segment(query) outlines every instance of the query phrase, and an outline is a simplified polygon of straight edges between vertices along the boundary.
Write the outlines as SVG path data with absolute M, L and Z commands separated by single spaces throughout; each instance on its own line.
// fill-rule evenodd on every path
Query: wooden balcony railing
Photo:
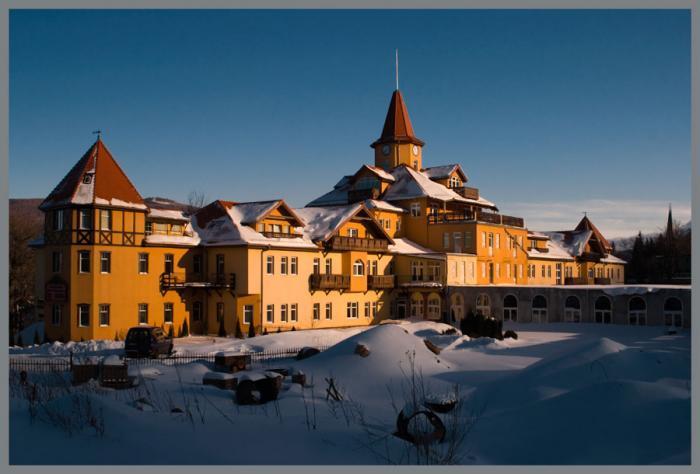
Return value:
M 387 251 L 389 242 L 383 239 L 377 239 L 353 237 L 335 236 L 328 241 L 327 248 L 334 250 L 349 250 L 372 251 L 381 251 L 379 252 Z
M 565 285 L 584 285 L 588 284 L 588 281 L 586 277 L 565 277 L 564 282 Z
M 309 278 L 309 284 L 310 290 L 348 290 L 350 287 L 350 279 L 349 275 L 329 274 L 312 274 Z
M 504 215 L 496 213 L 482 212 L 481 211 L 471 212 L 467 210 L 463 212 L 448 212 L 428 215 L 428 224 L 437 224 L 456 223 L 474 221 L 483 222 L 501 225 L 505 225 L 524 228 L 524 221 L 522 218 Z
M 594 284 L 605 285 L 610 285 L 611 283 L 611 279 L 607 277 L 595 277 L 594 280 Z
M 468 199 L 477 200 L 479 199 L 479 190 L 476 188 L 464 186 L 460 187 L 452 188 L 452 190 L 456 192 L 463 197 Z
M 235 273 L 223 274 L 216 273 L 208 275 L 204 275 L 192 273 L 178 272 L 166 272 L 161 274 L 160 279 L 160 286 L 162 290 L 174 289 L 188 287 L 225 288 L 233 289 L 236 285 L 236 277 Z
M 397 276 L 399 286 L 407 287 L 414 286 L 442 286 L 444 283 L 444 278 L 440 275 L 430 274 L 422 274 L 400 275 Z
M 268 231 L 264 231 L 260 233 L 262 234 L 268 238 L 295 238 L 300 237 L 300 235 L 291 233 L 287 233 Z
M 462 222 L 473 221 L 475 217 L 473 212 L 466 211 L 464 212 L 450 212 L 434 214 L 428 214 L 428 224 L 439 224 L 458 223 Z
M 395 286 L 395 275 L 368 275 L 368 287 L 375 290 L 380 289 L 393 289 Z

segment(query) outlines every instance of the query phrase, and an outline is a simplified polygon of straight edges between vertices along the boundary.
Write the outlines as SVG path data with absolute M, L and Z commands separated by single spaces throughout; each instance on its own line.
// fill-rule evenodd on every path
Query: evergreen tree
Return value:
M 278 327 L 277 333 L 281 333 L 281 327 Z
M 22 338 L 22 335 L 20 331 L 17 338 L 17 346 L 23 347 L 24 345 Z
M 256 336 L 255 329 L 253 324 L 252 321 L 249 325 L 248 338 L 251 338 Z
M 237 321 L 235 336 L 235 337 L 239 339 L 243 339 L 244 337 L 240 323 L 240 321 Z
M 169 326 L 168 336 L 171 340 L 174 336 L 174 331 L 173 326 L 171 323 Z
M 41 343 L 37 328 L 35 330 L 33 342 L 34 345 L 40 345 Z
M 218 334 L 219 337 L 227 337 L 227 333 L 226 332 L 223 318 L 221 318 L 220 321 L 219 329 Z
M 185 319 L 182 326 L 182 337 L 186 337 L 189 336 L 189 330 L 188 323 L 187 319 Z
M 291 330 L 292 331 L 296 331 L 296 329 L 294 325 Z

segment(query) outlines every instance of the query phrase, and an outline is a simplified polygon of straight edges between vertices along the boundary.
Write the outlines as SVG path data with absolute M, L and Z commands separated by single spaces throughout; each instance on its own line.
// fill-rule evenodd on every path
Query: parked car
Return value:
M 162 354 L 167 355 L 171 355 L 173 348 L 173 342 L 161 328 L 149 326 L 138 326 L 129 329 L 125 340 L 125 355 L 132 358 L 151 357 L 155 358 Z

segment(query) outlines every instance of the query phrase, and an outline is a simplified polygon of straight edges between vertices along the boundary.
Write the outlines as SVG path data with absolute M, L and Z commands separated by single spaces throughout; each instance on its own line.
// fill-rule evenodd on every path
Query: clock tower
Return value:
M 396 89 L 393 93 L 380 138 L 373 142 L 370 146 L 375 150 L 375 166 L 388 171 L 403 163 L 417 170 L 422 170 L 422 149 L 424 142 L 415 136 L 404 100 L 400 91 Z

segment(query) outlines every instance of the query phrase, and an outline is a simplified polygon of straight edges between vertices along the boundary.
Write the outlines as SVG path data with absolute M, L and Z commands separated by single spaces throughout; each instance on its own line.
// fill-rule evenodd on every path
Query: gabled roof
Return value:
M 99 138 L 95 142 L 52 191 L 38 208 L 44 210 L 56 207 L 74 204 L 79 205 L 93 205 L 110 206 L 124 208 L 147 209 L 143 199 L 101 140 Z
M 450 177 L 454 172 L 457 172 L 463 182 L 468 182 L 468 177 L 459 164 L 450 164 L 444 165 L 431 167 L 421 170 L 426 176 L 432 180 L 441 179 L 446 179 Z
M 373 166 L 368 165 L 364 163 L 361 168 L 352 176 L 351 180 L 354 181 L 357 175 L 361 173 L 363 170 L 367 170 L 376 176 L 381 180 L 389 182 L 394 182 L 395 178 L 388 172 L 380 168 Z
M 381 137 L 371 144 L 372 148 L 384 143 L 413 143 L 421 146 L 425 143 L 415 136 L 405 103 L 401 93 L 397 88 L 392 95 L 391 101 L 387 113 Z
M 550 241 L 561 247 L 570 255 L 576 257 L 581 256 L 585 249 L 586 244 L 592 235 L 592 232 L 588 230 L 573 230 L 575 231 L 545 232 L 541 232 L 551 238 Z
M 392 170 L 391 174 L 396 178 L 396 182 L 383 194 L 382 199 L 386 201 L 396 201 L 424 197 L 428 197 L 445 202 L 452 201 L 467 203 L 497 209 L 495 204 L 481 197 L 477 200 L 465 198 L 443 185 L 433 181 L 424 174 L 405 165 L 400 165 Z
M 295 222 L 294 227 L 302 226 L 303 222 L 299 217 L 284 200 L 280 199 L 279 200 L 263 201 L 256 202 L 236 203 L 235 207 L 241 214 L 241 223 L 245 225 L 253 225 L 265 218 L 272 212 L 277 209 L 281 209 L 281 213 L 287 213 Z
M 590 220 L 585 214 L 584 216 L 575 229 L 577 231 L 587 230 L 591 231 L 603 248 L 604 253 L 610 253 L 612 250 L 612 246 L 597 228 Z
M 304 220 L 306 224 L 303 229 L 304 235 L 313 241 L 322 242 L 327 240 L 336 234 L 343 225 L 359 214 L 363 214 L 368 220 L 367 222 L 387 240 L 392 244 L 395 243 L 379 223 L 373 215 L 362 203 L 357 203 L 351 205 L 327 207 L 308 207 L 296 209 L 297 214 Z

